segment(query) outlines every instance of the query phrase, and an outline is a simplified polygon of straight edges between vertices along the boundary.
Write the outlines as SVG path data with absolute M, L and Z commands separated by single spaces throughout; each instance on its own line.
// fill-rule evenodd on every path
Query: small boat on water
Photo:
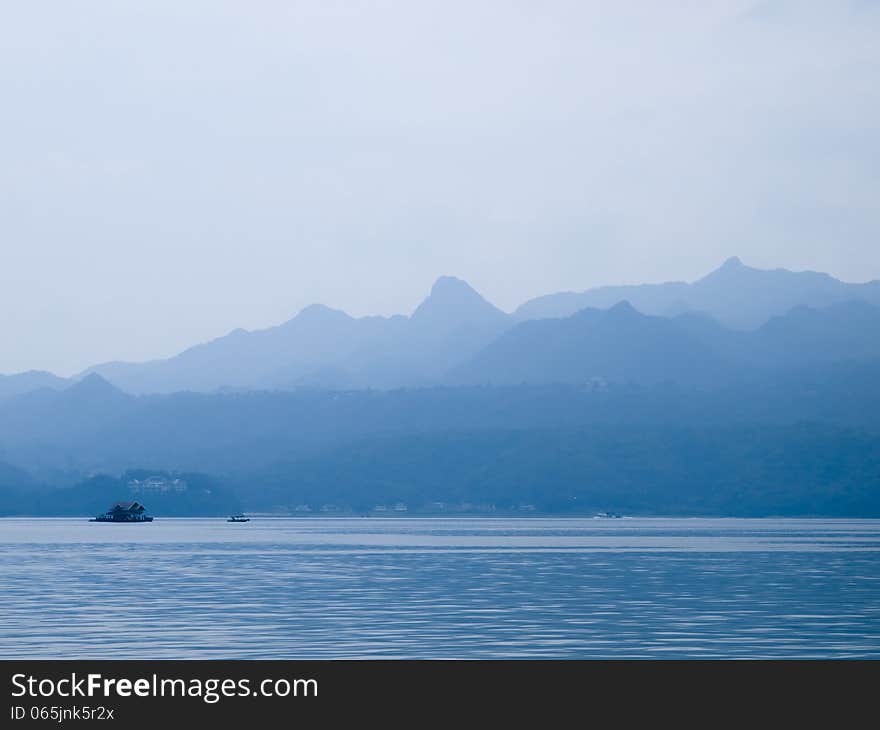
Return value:
M 249 522 L 250 518 L 244 515 L 244 513 L 239 513 L 239 514 L 231 516 L 227 519 L 227 522 Z
M 145 507 L 141 504 L 135 501 L 123 501 L 115 504 L 106 512 L 91 519 L 92 522 L 131 523 L 153 522 L 153 517 L 145 514 Z
M 620 513 L 613 512 L 609 512 L 600 512 L 594 515 L 594 519 L 618 519 L 623 517 Z

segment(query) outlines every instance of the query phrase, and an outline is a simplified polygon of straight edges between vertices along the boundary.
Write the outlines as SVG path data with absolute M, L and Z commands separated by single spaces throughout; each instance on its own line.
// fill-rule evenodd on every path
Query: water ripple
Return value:
M 103 525 L 76 520 L 0 519 L 0 657 L 65 658 L 465 658 L 880 657 L 880 523 L 868 520 L 336 519 L 265 519 L 238 526 L 215 520 L 160 520 L 148 525 Z

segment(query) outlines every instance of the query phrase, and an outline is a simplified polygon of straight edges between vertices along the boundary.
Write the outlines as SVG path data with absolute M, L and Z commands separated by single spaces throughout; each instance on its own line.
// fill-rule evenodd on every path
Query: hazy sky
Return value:
M 866 0 L 672 1 L 443 0 L 307 1 L 151 0 L 147 2 L 5 2 L 0 22 L 0 373 L 37 368 L 68 374 L 103 360 L 163 357 L 237 327 L 256 328 L 280 323 L 314 300 L 359 314 L 411 312 L 440 273 L 460 276 L 505 310 L 534 295 L 601 284 L 698 278 L 734 253 L 755 266 L 824 270 L 851 281 L 880 277 L 880 3 Z

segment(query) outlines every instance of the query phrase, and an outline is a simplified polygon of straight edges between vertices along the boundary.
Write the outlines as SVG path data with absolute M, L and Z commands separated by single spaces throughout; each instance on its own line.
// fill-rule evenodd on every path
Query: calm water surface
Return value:
M 861 657 L 880 658 L 880 520 L 589 519 L 302 519 L 258 518 L 243 525 L 215 519 L 162 519 L 143 525 L 98 524 L 79 519 L 0 519 L 0 658 L 386 658 Z

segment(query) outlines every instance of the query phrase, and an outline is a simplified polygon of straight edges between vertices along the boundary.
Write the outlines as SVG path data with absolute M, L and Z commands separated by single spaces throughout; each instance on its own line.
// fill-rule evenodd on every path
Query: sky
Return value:
M 754 267 L 822 270 L 850 282 L 880 278 L 880 4 L 874 0 L 695 0 L 592 2 L 585 0 L 277 0 L 152 0 L 148 3 L 32 1 L 0 8 L 0 374 L 42 368 L 65 376 L 102 361 L 161 358 L 239 327 L 254 329 L 281 323 L 315 301 L 359 315 L 411 313 L 439 275 L 458 275 L 504 310 L 540 294 L 606 284 L 694 280 L 735 254 Z

